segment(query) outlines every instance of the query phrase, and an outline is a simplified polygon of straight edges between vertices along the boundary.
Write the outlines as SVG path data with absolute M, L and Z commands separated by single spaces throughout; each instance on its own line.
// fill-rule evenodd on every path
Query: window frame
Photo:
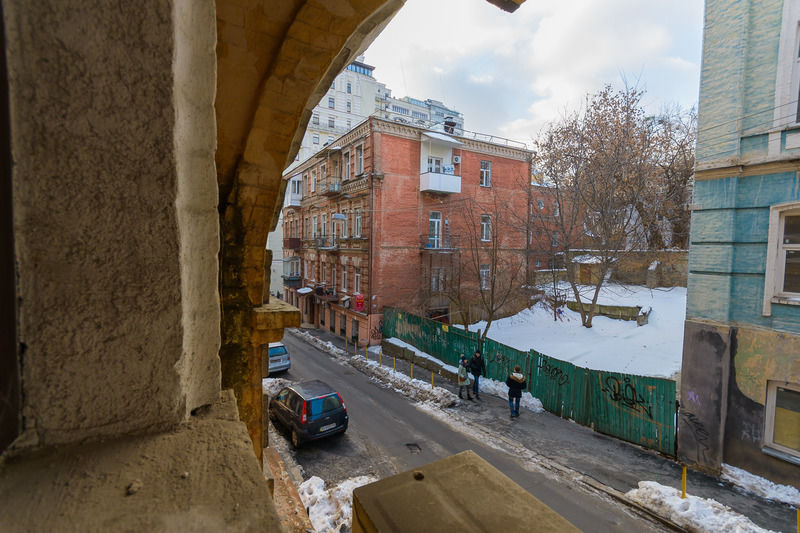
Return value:
M 317 114 L 316 112 L 312 114 L 312 125 L 319 125 L 320 121 L 320 117 L 318 112 Z
M 489 289 L 491 272 L 491 268 L 489 264 L 481 264 L 479 267 L 479 280 L 480 290 L 484 291 Z
M 351 166 L 350 151 L 348 151 L 343 153 L 343 168 L 344 166 L 343 180 L 349 180 L 351 172 Z
M 342 277 L 341 290 L 343 293 L 347 291 L 347 274 L 348 266 L 344 265 L 342 270 Z
M 360 293 L 361 287 L 361 271 L 360 267 L 355 267 L 354 278 L 354 292 L 356 293 Z
M 769 227 L 764 286 L 764 296 L 762 310 L 762 316 L 771 316 L 773 303 L 792 305 L 800 305 L 800 292 L 788 292 L 783 290 L 785 271 L 785 263 L 786 251 L 800 251 L 800 244 L 786 244 L 782 243 L 786 216 L 800 216 L 800 202 L 794 201 L 770 206 Z
M 428 173 L 443 173 L 443 158 L 441 157 L 429 155 L 428 158 Z
M 312 216 L 311 237 L 312 239 L 317 237 L 317 233 L 318 217 L 315 215 Z
M 796 464 L 800 464 L 800 450 L 796 450 L 774 442 L 775 415 L 777 392 L 778 387 L 790 390 L 794 392 L 800 393 L 800 384 L 776 380 L 768 380 L 765 405 L 765 417 L 764 432 L 762 440 L 762 450 L 769 454 Z
M 329 116 L 328 119 L 328 127 L 331 128 L 335 128 L 335 116 Z
M 490 160 L 481 160 L 480 165 L 480 181 L 479 183 L 481 187 L 491 187 L 492 161 Z
M 362 231 L 363 227 L 362 226 L 363 222 L 362 218 L 361 209 L 357 207 L 354 214 L 354 238 L 362 238 Z
M 355 173 L 357 176 L 364 173 L 364 147 L 363 143 L 355 147 Z
M 491 221 L 491 216 L 487 214 L 482 214 L 480 224 L 481 222 L 481 242 L 489 242 L 492 240 Z
M 335 98 L 331 96 L 332 97 L 328 97 L 328 108 L 331 109 L 335 109 Z

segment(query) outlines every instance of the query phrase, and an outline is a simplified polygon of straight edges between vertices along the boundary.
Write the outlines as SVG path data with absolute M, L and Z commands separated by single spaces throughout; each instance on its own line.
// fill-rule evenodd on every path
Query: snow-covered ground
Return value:
M 693 531 L 704 532 L 728 531 L 761 533 L 767 531 L 752 523 L 748 518 L 715 501 L 687 495 L 687 499 L 681 499 L 679 490 L 650 481 L 639 481 L 639 488 L 629 491 L 625 497 Z M 377 361 L 377 347 L 371 350 L 370 361 L 365 360 L 363 355 L 351 356 L 331 343 L 323 341 L 304 331 L 294 331 L 295 335 L 301 337 L 346 364 L 354 366 L 372 378 L 390 386 L 417 402 L 417 407 L 429 413 L 455 429 L 475 435 L 475 428 L 468 426 L 468 421 L 454 415 L 452 407 L 459 402 L 456 395 L 444 388 L 431 386 L 430 382 L 413 379 L 386 366 L 380 366 Z M 299 491 L 314 526 L 319 533 L 350 531 L 352 516 L 352 491 L 357 487 L 376 480 L 362 476 L 349 479 L 327 490 L 323 480 L 314 476 L 300 485 Z M 723 478 L 759 496 L 800 506 L 800 491 L 792 487 L 778 485 L 734 467 L 724 465 Z M 525 462 L 525 468 L 537 470 L 542 468 L 536 463 L 543 459 L 536 453 L 491 433 L 479 437 L 483 442 L 500 450 L 512 446 L 514 455 Z M 507 398 L 507 385 L 488 379 L 480 379 L 481 392 Z M 281 378 L 263 380 L 263 389 L 266 394 L 273 395 L 290 382 Z M 523 400 L 521 405 L 536 413 L 543 410 L 538 399 L 531 397 Z M 439 362 L 436 358 L 424 353 L 397 339 L 391 339 L 393 343 L 413 349 L 421 356 Z M 440 362 L 441 366 L 453 371 L 453 367 Z
M 651 289 L 639 286 L 608 285 L 602 288 L 598 304 L 651 307 L 648 324 L 638 327 L 635 321 L 618 320 L 600 316 L 593 317 L 593 328 L 581 327 L 580 314 L 563 307 L 560 320 L 554 320 L 552 311 L 545 308 L 540 304 L 510 317 L 493 322 L 490 327 L 488 336 L 494 340 L 523 351 L 532 349 L 554 358 L 567 361 L 584 368 L 658 377 L 671 377 L 680 371 L 686 303 L 686 289 L 682 287 Z M 485 328 L 486 322 L 479 322 L 470 326 L 471 331 Z M 568 298 L 573 299 L 570 289 Z M 582 298 L 592 296 L 585 294 Z
M 627 498 L 692 531 L 712 533 L 722 532 L 753 533 L 770 532 L 755 524 L 746 517 L 733 511 L 728 507 L 716 501 L 693 496 L 687 493 L 686 498 L 682 499 L 680 490 L 651 481 L 640 481 L 637 488 L 626 493 Z

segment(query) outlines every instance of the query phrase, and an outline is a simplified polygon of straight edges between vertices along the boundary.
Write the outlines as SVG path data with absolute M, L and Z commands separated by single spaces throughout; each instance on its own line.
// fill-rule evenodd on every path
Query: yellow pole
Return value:
M 396 356 L 393 356 L 393 372 L 396 372 Z
M 348 350 L 348 341 L 346 337 L 345 338 L 345 351 L 347 354 Z
M 410 377 L 413 381 L 413 366 L 414 368 L 413 361 L 410 366 Z
M 800 508 L 799 506 L 796 510 L 797 516 L 797 527 L 798 533 L 800 533 Z
M 382 365 L 382 347 L 383 346 L 379 347 L 379 365 Z
M 684 499 L 686 498 L 686 476 L 687 472 L 685 464 L 682 468 L 682 491 L 681 498 Z
M 365 358 L 367 361 L 369 360 L 368 355 L 368 350 L 366 345 L 365 348 L 365 353 L 364 351 Z
M 435 372 L 431 371 L 431 387 L 432 391 L 434 387 L 434 373 Z

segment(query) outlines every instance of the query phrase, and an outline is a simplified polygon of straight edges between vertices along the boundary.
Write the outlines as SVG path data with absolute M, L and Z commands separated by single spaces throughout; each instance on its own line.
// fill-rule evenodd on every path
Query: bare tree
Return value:
M 513 208 L 500 200 L 494 189 L 489 198 L 482 202 L 475 199 L 466 199 L 457 211 L 461 233 L 458 238 L 460 253 L 459 283 L 452 286 L 451 295 L 460 302 L 462 310 L 467 305 L 479 308 L 486 325 L 480 337 L 485 339 L 492 324 L 510 305 L 514 298 L 527 297 L 521 286 L 525 285 L 526 269 L 525 232 L 521 231 L 512 214 Z
M 562 256 L 569 283 L 581 315 L 582 325 L 590 328 L 601 288 L 611 271 L 629 252 L 646 247 L 646 235 L 636 206 L 652 205 L 650 180 L 654 173 L 654 149 L 653 128 L 640 105 L 641 91 L 629 88 L 617 91 L 608 86 L 591 97 L 584 112 L 573 114 L 550 126 L 536 143 L 534 165 L 551 187 L 559 208 L 546 219 L 544 214 L 532 218 L 540 224 L 558 228 L 558 234 L 553 240 L 553 253 Z M 594 274 L 588 299 L 582 294 L 580 284 L 580 263 L 591 261 Z M 576 257 L 576 249 L 592 248 L 592 253 L 583 258 Z

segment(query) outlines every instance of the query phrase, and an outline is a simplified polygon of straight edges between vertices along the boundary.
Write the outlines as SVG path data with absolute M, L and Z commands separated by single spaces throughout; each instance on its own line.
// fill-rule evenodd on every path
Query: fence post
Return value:
M 382 365 L 382 346 L 380 346 L 379 349 L 379 365 L 383 366 Z
M 681 498 L 684 499 L 686 498 L 686 481 L 687 469 L 685 465 L 683 465 L 682 468 L 682 489 Z
M 413 364 L 413 360 L 410 365 L 410 377 L 413 381 L 413 369 L 414 365 Z

